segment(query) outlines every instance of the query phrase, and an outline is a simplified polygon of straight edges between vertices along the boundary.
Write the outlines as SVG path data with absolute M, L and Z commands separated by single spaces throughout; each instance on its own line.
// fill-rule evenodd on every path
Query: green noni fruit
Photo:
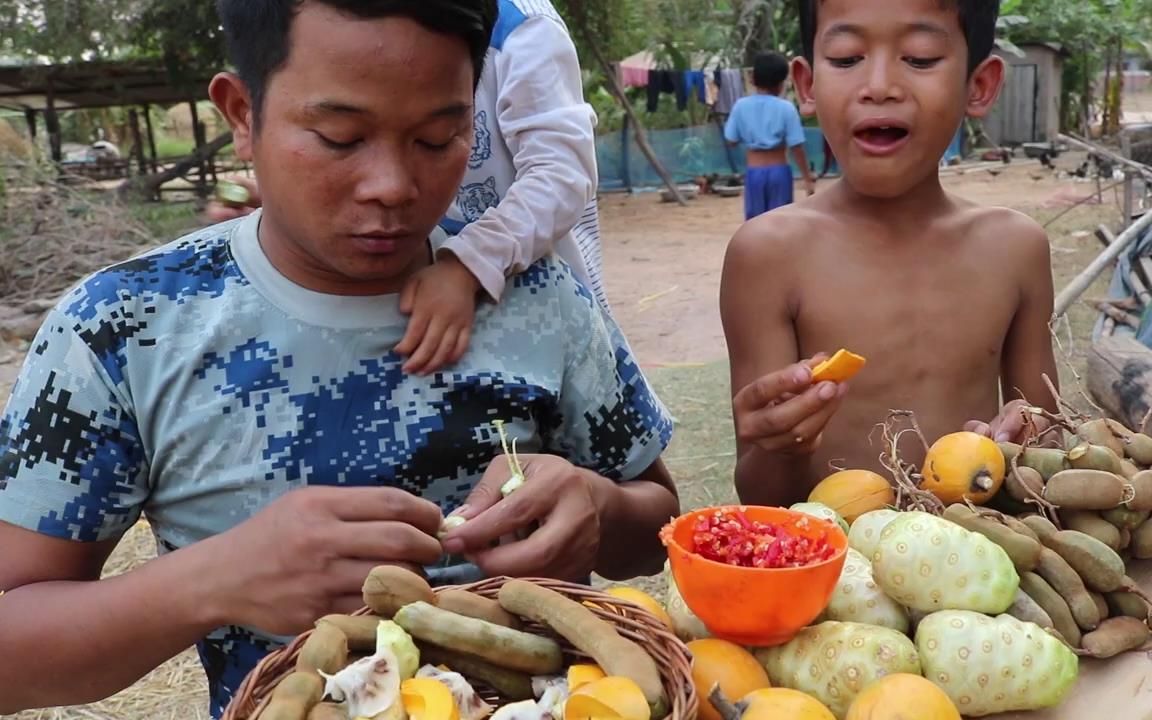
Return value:
M 990 614 L 1001 614 L 1012 605 L 1019 587 L 1019 576 L 1010 558 L 1002 548 L 983 536 L 942 518 L 920 511 L 902 512 L 884 528 L 872 556 L 873 574 L 877 583 L 886 594 L 907 607 L 926 612 L 945 610 L 968 610 Z
M 951 610 L 933 613 L 920 622 L 915 635 L 915 643 L 919 653 L 924 676 L 942 688 L 966 718 L 1001 713 L 1039 710 L 1059 705 L 1073 688 L 1078 676 L 1078 657 L 1065 643 L 1033 623 L 1023 621 L 1009 615 L 989 616 L 975 612 Z

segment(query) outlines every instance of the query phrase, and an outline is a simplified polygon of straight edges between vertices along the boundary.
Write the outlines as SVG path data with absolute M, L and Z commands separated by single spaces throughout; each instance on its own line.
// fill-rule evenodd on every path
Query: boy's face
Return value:
M 967 48 L 955 5 L 934 0 L 826 0 L 819 3 L 812 66 L 802 59 L 794 61 L 794 75 L 803 110 L 815 113 L 848 183 L 867 195 L 889 198 L 902 195 L 933 174 L 966 114 L 981 118 L 995 102 L 1003 77 L 1003 65 L 999 58 L 988 58 L 969 78 Z
M 264 205 L 260 239 L 273 262 L 287 277 L 313 290 L 342 294 L 378 294 L 398 291 L 413 271 L 428 262 L 427 238 L 452 202 L 470 156 L 472 136 L 473 66 L 464 40 L 433 33 L 407 18 L 360 19 L 310 1 L 301 4 L 290 34 L 290 55 L 285 65 L 268 79 L 259 129 L 253 127 L 252 109 L 245 86 L 232 75 L 222 74 L 213 81 L 212 96 L 233 126 L 238 157 L 253 160 Z

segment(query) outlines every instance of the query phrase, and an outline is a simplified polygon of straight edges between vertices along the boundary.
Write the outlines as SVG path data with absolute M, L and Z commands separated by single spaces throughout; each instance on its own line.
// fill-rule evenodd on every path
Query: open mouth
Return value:
M 895 145 L 905 139 L 909 134 L 906 128 L 891 126 L 877 126 L 873 127 L 869 127 L 858 130 L 855 134 L 858 139 L 871 146 L 884 147 Z

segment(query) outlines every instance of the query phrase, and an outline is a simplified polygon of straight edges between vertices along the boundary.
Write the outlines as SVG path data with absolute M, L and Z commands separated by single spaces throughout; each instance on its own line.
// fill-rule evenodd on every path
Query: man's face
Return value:
M 1002 73 L 999 59 L 986 60 L 969 79 L 967 49 L 956 7 L 938 0 L 826 0 L 819 5 L 812 66 L 798 60 L 794 69 L 803 103 L 816 111 L 821 127 L 848 182 L 862 192 L 879 197 L 899 196 L 934 172 L 966 113 L 976 116 L 983 115 L 995 100 Z
M 473 66 L 464 40 L 437 34 L 406 18 L 363 19 L 341 13 L 319 3 L 304 2 L 292 24 L 290 53 L 286 64 L 268 79 L 259 128 L 246 127 L 244 112 L 232 112 L 238 154 L 253 159 L 264 207 L 260 240 L 275 266 L 297 283 L 317 291 L 344 294 L 378 294 L 398 291 L 411 273 L 428 262 L 427 237 L 450 205 L 465 171 L 472 139 Z M 228 91 L 221 91 L 218 104 L 230 105 Z

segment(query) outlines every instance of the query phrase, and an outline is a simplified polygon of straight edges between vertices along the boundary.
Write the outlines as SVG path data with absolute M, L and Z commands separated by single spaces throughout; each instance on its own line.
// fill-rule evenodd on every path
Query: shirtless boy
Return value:
M 816 113 L 844 175 L 828 190 L 748 221 L 732 239 L 722 275 L 721 312 L 730 353 L 733 408 L 739 451 L 736 486 L 743 503 L 779 505 L 799 501 L 835 465 L 883 471 L 873 430 L 892 408 L 914 410 L 928 440 L 965 428 L 999 439 L 1017 438 L 1022 430 L 1021 397 L 1038 406 L 1052 404 L 1041 375 L 1057 378 L 1048 325 L 1053 303 L 1048 240 L 1042 228 L 1025 215 L 1003 208 L 982 207 L 945 192 L 938 177 L 938 163 L 965 114 L 979 119 L 993 106 L 1004 79 L 1004 62 L 991 54 L 999 0 L 800 0 L 804 57 L 794 60 L 793 73 L 803 111 Z M 812 383 L 810 369 L 817 360 L 843 346 L 868 357 L 868 364 L 850 384 Z M 924 449 L 911 441 L 900 446 L 906 461 L 920 463 Z

